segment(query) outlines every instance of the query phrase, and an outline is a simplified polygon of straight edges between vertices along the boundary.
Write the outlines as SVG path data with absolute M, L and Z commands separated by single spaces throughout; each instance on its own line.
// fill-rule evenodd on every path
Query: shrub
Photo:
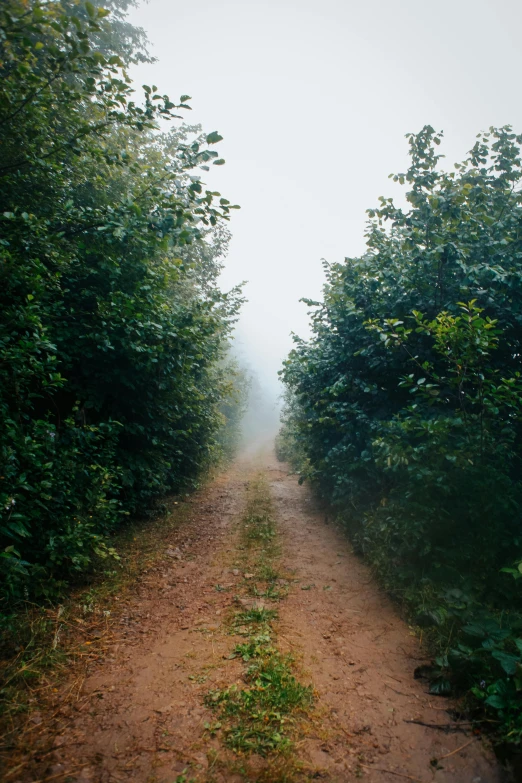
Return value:
M 520 144 L 522 140 L 507 127 L 481 134 L 466 161 L 449 174 L 438 170 L 440 136 L 428 125 L 417 135 L 410 135 L 411 167 L 394 179 L 408 186 L 406 211 L 383 197 L 378 209 L 369 211 L 368 250 L 362 257 L 327 266 L 323 303 L 311 303 L 313 336 L 309 343 L 298 339 L 282 373 L 290 400 L 283 426 L 282 442 L 290 445 L 290 457 L 341 515 L 358 547 L 374 565 L 387 588 L 404 601 L 430 637 L 440 657 L 433 688 L 440 691 L 452 684 L 500 715 L 508 741 L 517 743 L 521 740 L 522 682 L 519 678 L 521 636 L 519 583 L 505 573 L 506 566 L 516 576 L 522 553 L 522 385 L 519 371 L 522 346 L 522 269 L 519 239 L 522 211 Z

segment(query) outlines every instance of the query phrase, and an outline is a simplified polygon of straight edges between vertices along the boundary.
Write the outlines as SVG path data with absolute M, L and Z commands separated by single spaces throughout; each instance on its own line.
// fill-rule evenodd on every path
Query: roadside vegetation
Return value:
M 366 254 L 325 266 L 326 280 L 323 302 L 310 302 L 313 337 L 307 342 L 298 338 L 281 374 L 286 385 L 286 407 L 277 446 L 280 459 L 289 460 L 323 499 L 334 507 L 356 545 L 389 591 L 406 606 L 437 656 L 430 674 L 431 692 L 465 694 L 473 718 L 494 730 L 498 741 L 515 748 L 522 742 L 522 384 L 520 362 L 522 351 L 522 165 L 520 153 L 522 138 L 506 127 L 480 134 L 466 160 L 447 173 L 440 168 L 440 135 L 429 126 L 409 138 L 411 161 L 408 171 L 393 178 L 407 188 L 405 209 L 385 197 L 369 214 Z
M 195 486 L 203 472 L 234 450 L 248 382 L 239 367 L 229 360 L 229 339 L 242 302 L 241 289 L 222 293 L 217 282 L 230 237 L 225 224 L 235 206 L 216 192 L 206 190 L 201 180 L 209 166 L 224 164 L 215 149 L 220 134 L 178 123 L 189 107 L 187 95 L 174 102 L 152 85 L 135 90 L 125 70 L 134 62 L 148 59 L 145 35 L 124 20 L 129 0 L 109 0 L 102 8 L 74 0 L 7 0 L 0 5 L 0 522 L 0 595 L 7 633 L 13 606 L 25 601 L 56 600 L 67 587 L 119 558 L 111 537 L 131 515 L 147 515 L 158 496 Z

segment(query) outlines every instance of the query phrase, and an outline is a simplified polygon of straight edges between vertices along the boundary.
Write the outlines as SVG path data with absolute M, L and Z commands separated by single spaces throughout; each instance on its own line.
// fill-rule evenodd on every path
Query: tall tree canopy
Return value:
M 145 86 L 139 99 L 125 69 L 130 62 L 146 57 L 144 35 L 125 21 L 126 0 L 110 1 L 107 10 L 71 0 L 6 0 L 0 7 L 0 487 L 2 580 L 7 598 L 55 589 L 57 581 L 91 566 L 93 559 L 109 553 L 108 537 L 124 515 L 142 509 L 157 495 L 191 483 L 217 455 L 225 405 L 232 405 L 234 376 L 225 368 L 228 339 L 242 301 L 239 288 L 224 294 L 216 283 L 229 237 L 223 225 L 235 207 L 218 193 L 205 190 L 199 170 L 224 163 L 213 147 L 222 137 L 187 126 L 161 127 L 189 108 L 185 95 L 176 104 L 154 87 Z

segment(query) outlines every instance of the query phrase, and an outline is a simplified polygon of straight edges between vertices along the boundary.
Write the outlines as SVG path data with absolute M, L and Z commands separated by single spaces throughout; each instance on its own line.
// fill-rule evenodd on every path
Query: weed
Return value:
M 186 771 L 183 772 L 183 773 L 177 776 L 174 782 L 175 783 L 196 783 L 196 780 L 193 778 L 188 779 L 186 775 Z
M 278 588 L 273 585 L 269 584 L 266 586 L 264 590 L 260 590 L 255 584 L 251 586 L 250 591 L 254 596 L 259 597 L 266 598 L 273 601 L 277 601 L 281 600 L 286 596 L 288 592 L 287 590 Z
M 234 625 L 241 626 L 252 624 L 259 624 L 268 623 L 277 617 L 277 611 L 263 608 L 252 608 L 250 610 L 236 614 L 234 618 Z
M 268 582 L 276 582 L 280 577 L 279 572 L 275 569 L 271 563 L 267 562 L 261 562 L 258 567 L 257 572 L 258 577 L 262 580 Z
M 189 675 L 188 679 L 198 684 L 201 684 L 207 681 L 208 677 L 208 675 L 201 674 L 199 675 Z
M 230 720 L 224 730 L 226 744 L 236 751 L 255 753 L 265 757 L 269 752 L 288 750 L 291 746 L 291 741 L 286 728 L 294 721 L 293 715 L 298 710 L 310 706 L 312 699 L 312 687 L 300 684 L 292 673 L 292 658 L 277 651 L 272 645 L 269 636 L 267 641 L 259 640 L 237 647 L 244 651 L 243 659 L 255 658 L 255 662 L 246 671 L 247 687 L 240 689 L 234 685 L 227 689 L 211 691 L 207 696 L 206 705 L 218 710 L 221 718 Z

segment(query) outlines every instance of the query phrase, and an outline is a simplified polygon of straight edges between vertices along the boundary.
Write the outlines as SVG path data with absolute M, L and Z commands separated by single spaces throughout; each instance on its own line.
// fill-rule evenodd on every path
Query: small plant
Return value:
M 265 589 L 260 590 L 256 585 L 252 585 L 251 590 L 252 594 L 257 597 L 264 598 L 274 601 L 279 601 L 286 597 L 287 593 L 287 589 L 278 588 L 271 584 L 267 584 Z
M 185 769 L 184 772 L 177 776 L 174 782 L 175 783 L 196 783 L 196 780 L 193 778 L 187 778 L 186 771 Z
M 236 626 L 258 624 L 267 624 L 277 617 L 277 611 L 275 610 L 255 607 L 244 612 L 237 613 L 234 618 L 234 625 Z
M 206 698 L 207 705 L 218 711 L 222 721 L 227 721 L 224 730 L 226 744 L 236 751 L 255 753 L 264 756 L 271 752 L 288 750 L 291 745 L 287 730 L 293 722 L 296 711 L 309 707 L 312 702 L 312 688 L 299 683 L 292 672 L 292 658 L 279 652 L 272 647 L 270 637 L 239 646 L 235 649 L 242 652 L 244 661 L 255 660 L 247 670 L 245 677 L 247 685 L 244 689 L 235 686 L 222 690 L 211 691 Z

